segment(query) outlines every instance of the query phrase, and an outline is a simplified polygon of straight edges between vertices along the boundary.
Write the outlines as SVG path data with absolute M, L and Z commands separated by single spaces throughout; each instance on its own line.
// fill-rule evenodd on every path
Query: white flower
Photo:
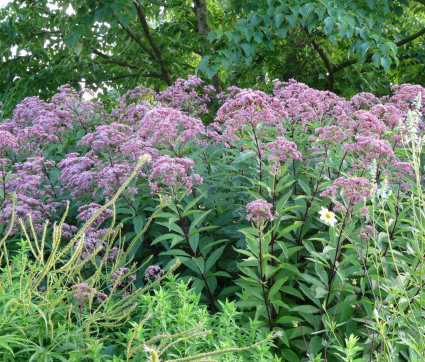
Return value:
M 140 158 L 140 162 L 145 163 L 149 163 L 151 160 L 152 159 L 150 155 L 146 153 L 147 154 L 143 154 Z
M 322 206 L 321 212 L 320 210 L 319 212 L 320 216 L 320 220 L 327 225 L 334 227 L 337 221 L 334 213 L 330 211 L 326 208 Z

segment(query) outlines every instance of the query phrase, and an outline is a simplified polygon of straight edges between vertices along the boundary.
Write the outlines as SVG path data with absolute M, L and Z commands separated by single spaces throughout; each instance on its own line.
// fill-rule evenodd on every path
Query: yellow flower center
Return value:
M 331 219 L 331 214 L 330 213 L 326 213 L 325 216 L 327 219 Z

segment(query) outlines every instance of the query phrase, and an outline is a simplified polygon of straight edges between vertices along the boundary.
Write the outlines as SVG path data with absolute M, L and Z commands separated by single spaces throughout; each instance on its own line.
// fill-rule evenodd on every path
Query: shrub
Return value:
M 233 304 L 225 302 L 223 316 L 210 316 L 206 309 L 198 307 L 199 297 L 189 291 L 187 285 L 179 284 L 170 274 L 179 266 L 180 262 L 166 272 L 157 273 L 147 285 L 142 288 L 134 287 L 136 265 L 127 266 L 126 258 L 134 243 L 125 252 L 119 247 L 113 265 L 107 262 L 114 241 L 114 237 L 107 238 L 83 260 L 84 233 L 108 205 L 114 203 L 147 158 L 142 156 L 131 176 L 127 179 L 109 203 L 99 208 L 68 243 L 61 247 L 62 227 L 66 213 L 58 225 L 53 225 L 51 245 L 47 245 L 47 223 L 41 238 L 37 237 L 30 216 L 28 229 L 21 223 L 25 238 L 19 243 L 20 249 L 10 258 L 7 246 L 7 239 L 13 227 L 13 219 L 0 244 L 1 251 L 0 258 L 2 273 L 0 279 L 0 356 L 3 361 L 60 360 L 68 361 L 93 360 L 128 360 L 134 355 L 141 355 L 154 361 L 156 353 L 169 361 L 201 359 L 210 355 L 217 356 L 232 353 L 261 359 L 271 355 L 269 349 L 276 333 L 262 339 L 255 329 L 243 331 L 235 322 L 238 313 Z M 206 337 L 212 332 L 204 327 L 212 327 L 223 332 L 223 325 L 217 326 L 217 317 L 226 324 L 228 336 L 235 336 L 235 340 L 219 343 L 220 339 Z M 169 278 L 167 284 L 149 296 L 149 290 L 156 288 L 164 278 Z M 167 314 L 162 313 L 169 302 L 173 303 Z M 118 235 L 119 227 L 114 229 L 113 235 Z M 191 340 L 202 336 L 202 342 Z M 154 340 L 162 342 L 158 345 L 153 344 Z M 14 215 L 14 201 L 12 207 L 12 219 Z M 141 236 L 147 227 L 140 231 Z M 154 325 L 145 329 L 145 325 Z
M 361 93 L 348 100 L 329 92 L 315 90 L 295 81 L 276 83 L 273 94 L 233 87 L 219 96 L 220 108 L 215 112 L 211 106 L 211 89 L 201 89 L 199 80 L 192 78 L 187 82 L 180 80 L 162 95 L 140 88 L 123 96 L 112 110 L 106 109 L 100 104 L 85 100 L 66 86 L 49 103 L 32 98 L 18 106 L 13 118 L 0 124 L 4 146 L 0 148 L 2 221 L 11 216 L 13 192 L 17 194 L 17 214 L 26 223 L 32 215 L 35 235 L 44 232 L 43 219 L 50 216 L 53 221 L 69 200 L 69 213 L 63 225 L 68 237 L 72 237 L 88 218 L 112 197 L 132 171 L 142 153 L 148 153 L 153 161 L 139 169 L 125 191 L 116 199 L 115 210 L 106 210 L 86 232 L 83 261 L 112 238 L 122 241 L 109 247 L 113 254 L 104 264 L 114 264 L 121 246 L 128 260 L 142 262 L 154 254 L 153 264 L 166 270 L 180 259 L 179 277 L 201 295 L 201 301 L 214 311 L 223 310 L 222 302 L 228 298 L 243 310 L 244 327 L 249 328 L 251 319 L 261 335 L 283 327 L 285 332 L 278 344 L 283 359 L 294 361 L 307 357 L 314 360 L 396 358 L 415 359 L 423 357 L 424 349 L 422 291 L 423 238 L 421 161 L 424 126 L 421 114 L 423 87 L 406 84 L 394 87 L 391 95 L 379 98 L 371 94 Z M 15 234 L 8 242 L 8 251 L 16 250 L 20 236 L 17 223 L 12 225 Z M 116 235 L 109 232 L 112 214 L 122 225 Z M 142 268 L 134 274 L 140 286 L 144 285 Z M 138 235 L 151 219 L 152 223 L 143 237 Z M 214 121 L 205 127 L 198 116 Z

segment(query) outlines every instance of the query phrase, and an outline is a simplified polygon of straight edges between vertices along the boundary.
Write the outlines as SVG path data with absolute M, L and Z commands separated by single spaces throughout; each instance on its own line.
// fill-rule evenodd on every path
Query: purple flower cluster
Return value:
M 303 155 L 297 150 L 297 146 L 294 142 L 288 141 L 285 137 L 281 137 L 277 137 L 276 141 L 271 142 L 266 144 L 265 149 L 267 152 L 267 156 L 271 164 L 271 168 L 274 173 L 278 172 L 279 166 L 285 163 L 290 160 L 294 160 L 296 159 L 301 160 Z
M 188 142 L 192 140 L 199 141 L 205 133 L 205 128 L 201 120 L 196 118 L 191 117 L 178 110 L 162 107 L 157 107 L 146 113 L 140 125 L 138 134 L 144 141 L 143 147 L 148 148 L 155 149 L 164 147 L 170 149 L 178 157 L 181 151 L 181 147 Z
M 156 98 L 161 104 L 186 112 L 195 116 L 208 113 L 208 105 L 210 104 L 212 96 L 216 91 L 213 87 L 209 85 L 203 86 L 204 81 L 195 76 L 189 76 L 187 80 L 180 78 L 175 82 L 175 84 L 169 87 L 164 91 L 160 92 Z
M 192 188 L 194 184 L 198 185 L 202 184 L 203 180 L 199 174 L 192 174 L 194 161 L 188 158 L 172 158 L 167 155 L 165 155 L 156 160 L 153 164 L 149 177 L 149 184 L 151 187 L 153 195 L 154 194 L 164 190 L 168 191 L 175 195 L 180 189 L 185 189 L 188 195 L 192 192 Z
M 270 221 L 279 215 L 276 212 L 272 213 L 273 205 L 262 199 L 258 199 L 247 204 L 246 208 L 247 214 L 247 220 L 255 222 L 259 226 L 263 225 L 265 221 Z
M 370 225 L 366 225 L 365 228 L 361 228 L 360 230 L 360 234 L 358 236 L 360 239 L 366 242 L 370 240 L 371 238 L 371 237 L 376 239 L 378 235 L 378 233 L 376 229 L 372 226 Z
M 82 283 L 80 284 L 74 285 L 70 288 L 76 293 L 72 295 L 74 296 L 73 297 L 79 305 L 81 307 L 87 303 L 90 299 L 92 297 L 95 303 L 100 303 L 107 298 L 107 295 L 103 293 L 98 291 L 94 288 L 90 287 L 87 283 Z
M 350 178 L 340 177 L 335 180 L 332 186 L 327 190 L 321 193 L 321 197 L 333 197 L 335 200 L 336 210 L 350 210 L 359 203 L 361 202 L 371 195 L 371 191 L 370 190 L 372 185 L 370 181 L 364 178 L 360 177 L 352 177 Z M 339 200 L 345 200 L 346 207 L 345 209 L 343 205 Z
M 184 191 L 189 195 L 195 186 L 203 183 L 203 173 L 194 171 L 195 162 L 202 168 L 204 160 L 190 151 L 195 147 L 229 145 L 234 153 L 255 147 L 255 155 L 250 160 L 254 166 L 256 156 L 261 167 L 277 172 L 279 166 L 291 160 L 302 160 L 307 164 L 321 162 L 325 156 L 332 157 L 342 150 L 345 156 L 337 172 L 327 169 L 330 181 L 342 174 L 350 175 L 350 179 L 369 177 L 370 167 L 376 164 L 375 183 L 383 176 L 407 190 L 414 171 L 398 154 L 402 131 L 407 128 L 407 111 L 414 109 L 419 92 L 425 97 L 425 88 L 408 84 L 393 87 L 393 95 L 379 98 L 369 93 L 359 93 L 349 101 L 327 91 L 318 91 L 294 80 L 277 82 L 272 95 L 256 90 L 232 87 L 218 96 L 222 104 L 213 123 L 206 128 L 198 117 L 207 111 L 214 92 L 212 86 L 207 86 L 196 76 L 186 80 L 180 79 L 175 84 L 159 94 L 150 89 L 138 87 L 120 97 L 117 106 L 108 113 L 102 103 L 84 99 L 82 94 L 65 84 L 49 103 L 36 97 L 27 98 L 17 106 L 11 119 L 0 122 L 0 187 L 4 195 L 0 200 L 0 222 L 7 222 L 11 215 L 12 205 L 11 195 L 16 192 L 17 216 L 26 221 L 31 213 L 36 231 L 40 231 L 45 219 L 62 213 L 64 199 L 71 197 L 78 199 L 79 214 L 76 222 L 83 223 L 102 202 L 111 198 L 130 174 L 142 154 L 147 153 L 152 157 L 152 162 L 141 169 L 124 195 L 128 203 L 133 202 L 147 180 L 153 194 L 161 191 L 172 193 Z M 102 224 L 110 214 L 106 210 L 86 233 L 86 256 L 98 247 L 105 232 Z M 332 187 L 347 201 L 353 197 L 339 178 Z M 64 225 L 64 235 L 70 238 L 76 225 Z M 423 132 L 425 127 L 419 119 L 418 131 Z M 251 218 L 260 217 L 258 215 L 250 211 Z M 263 216 L 267 221 L 269 217 L 265 210 Z
M 25 98 L 15 109 L 11 120 L 5 120 L 0 126 L 0 130 L 8 131 L 15 135 L 18 142 L 22 150 L 31 154 L 41 155 L 41 150 L 48 145 L 55 143 L 61 143 L 63 138 L 64 133 L 68 130 L 72 129 L 72 116 L 69 111 L 58 107 L 54 104 L 43 101 L 36 97 Z
M 148 267 L 145 272 L 145 279 L 146 281 L 154 279 L 155 280 L 159 279 L 165 273 L 163 269 L 159 266 L 155 265 L 152 265 Z
M 282 104 L 279 100 L 263 92 L 250 89 L 244 89 L 235 94 L 234 98 L 228 98 L 218 111 L 217 116 L 214 123 L 209 126 L 209 136 L 214 137 L 219 141 L 226 143 L 240 139 L 249 128 L 258 132 L 258 125 L 263 124 L 266 126 L 274 126 L 281 133 L 285 133 L 284 129 L 281 124 L 287 116 Z M 220 132 L 222 124 L 224 127 L 224 131 Z M 257 134 L 258 138 L 261 138 L 262 134 Z
M 0 205 L 2 209 L 2 213 L 0 213 L 0 222 L 9 223 L 12 212 L 12 198 L 6 198 L 16 192 L 16 197 L 17 203 L 15 211 L 17 216 L 15 219 L 21 218 L 25 221 L 30 213 L 34 224 L 35 231 L 41 231 L 42 223 L 56 213 L 57 208 L 61 206 L 62 202 L 58 201 L 57 194 L 58 190 L 51 182 L 48 176 L 49 169 L 55 166 L 55 161 L 46 160 L 42 157 L 31 157 L 22 162 L 17 162 L 13 165 L 14 171 L 7 182 L 3 181 L 2 189 L 5 194 L 5 197 Z M 0 176 L 4 173 L 3 164 L 0 168 Z
M 332 126 L 320 127 L 315 129 L 315 133 L 317 133 L 318 134 L 317 139 L 313 136 L 313 140 L 315 141 L 319 141 L 327 145 L 337 144 L 342 142 L 349 136 L 346 131 L 345 133 L 341 128 L 337 126 L 331 125 Z
M 377 160 L 378 164 L 387 165 L 393 162 L 395 162 L 396 158 L 393 149 L 391 145 L 388 141 L 378 139 L 374 137 L 356 136 L 355 138 L 355 142 L 350 144 L 345 144 L 344 147 L 349 153 L 353 154 L 354 158 L 360 162 L 353 164 L 354 169 L 360 167 L 364 169 L 368 167 L 372 164 L 373 160 Z
M 78 210 L 79 214 L 77 215 L 77 219 L 82 220 L 80 221 L 87 222 L 101 207 L 101 205 L 94 203 L 84 205 L 80 206 Z M 108 209 L 106 209 L 98 216 L 96 218 L 93 222 L 90 227 L 95 228 L 100 225 L 113 215 L 113 214 L 112 210 Z
M 346 114 L 346 110 L 350 108 L 347 101 L 328 91 L 321 91 L 313 89 L 292 79 L 287 82 L 276 82 L 274 90 L 274 95 L 280 100 L 284 107 L 285 111 L 292 122 L 297 123 L 303 126 L 310 122 L 317 121 L 321 121 L 332 117 L 337 118 Z
M 137 277 L 133 274 L 130 274 L 130 269 L 125 267 L 124 267 L 117 270 L 111 275 L 110 280 L 112 287 L 112 293 L 116 292 L 119 289 L 125 289 L 129 287 Z
M 7 131 L 1 131 L 0 129 L 0 157 L 7 153 L 5 152 L 13 151 L 17 151 L 19 147 L 17 141 L 16 137 L 14 135 Z
M 109 229 L 100 229 L 96 230 L 92 228 L 89 228 L 84 239 L 84 243 L 83 248 L 81 255 L 81 260 L 80 262 L 93 255 L 93 253 L 97 250 L 96 256 L 100 258 L 106 258 L 106 262 L 114 262 L 118 254 L 119 250 L 117 247 L 113 247 L 108 250 L 108 245 L 107 241 L 102 241 L 109 232 Z M 74 247 L 77 248 L 78 246 L 78 241 Z

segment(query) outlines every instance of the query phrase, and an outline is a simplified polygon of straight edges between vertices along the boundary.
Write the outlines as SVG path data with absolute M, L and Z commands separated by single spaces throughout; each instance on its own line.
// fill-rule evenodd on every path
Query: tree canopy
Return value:
M 133 0 L 14 0 L 0 11 L 0 59 L 2 66 L 0 77 L 0 96 L 6 115 L 21 98 L 31 95 L 50 96 L 61 84 L 68 83 L 77 88 L 81 82 L 95 89 L 111 86 L 125 90 L 141 85 L 159 89 L 171 84 L 178 78 L 197 73 L 209 79 L 219 89 L 231 85 L 266 87 L 275 78 L 286 80 L 292 77 L 318 88 L 333 90 L 341 94 L 348 95 L 358 91 L 386 92 L 391 83 L 412 82 L 423 82 L 425 50 L 423 36 L 425 32 L 424 20 L 425 0 L 317 0 L 313 1 L 301 0 Z

